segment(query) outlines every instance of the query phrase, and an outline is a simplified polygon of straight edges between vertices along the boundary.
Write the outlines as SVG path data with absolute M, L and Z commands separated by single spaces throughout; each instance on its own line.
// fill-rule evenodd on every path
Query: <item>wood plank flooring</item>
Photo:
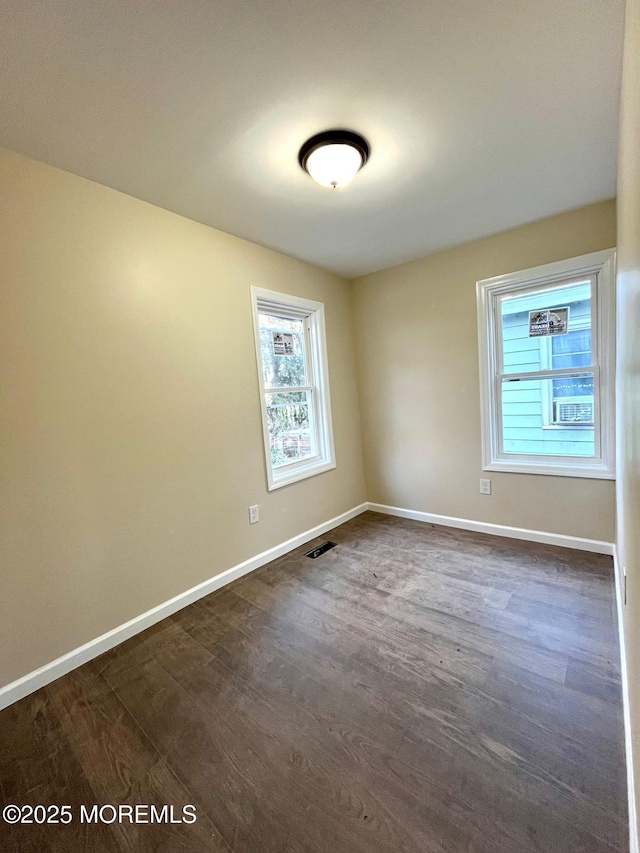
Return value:
M 314 542 L 213 594 L 0 713 L 0 794 L 4 803 L 71 805 L 75 819 L 69 826 L 0 826 L 1 851 L 165 851 L 171 853 L 470 853 L 626 853 L 628 829 L 620 680 L 611 558 L 481 535 L 366 513 L 327 535 L 339 545 L 314 561 L 304 556 Z M 196 806 L 196 823 L 80 824 L 79 804 L 169 804 L 178 817 L 185 803 Z

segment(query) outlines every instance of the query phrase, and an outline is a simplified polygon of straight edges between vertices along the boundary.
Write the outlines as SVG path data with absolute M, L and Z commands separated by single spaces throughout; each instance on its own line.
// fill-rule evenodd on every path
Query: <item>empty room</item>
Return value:
M 398 0 L 394 3 L 227 0 L 0 0 L 0 853 L 637 853 L 640 780 L 640 0 Z

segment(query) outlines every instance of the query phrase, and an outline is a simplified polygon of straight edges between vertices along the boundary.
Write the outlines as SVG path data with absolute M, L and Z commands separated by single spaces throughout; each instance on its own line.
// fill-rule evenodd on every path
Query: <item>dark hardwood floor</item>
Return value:
M 313 542 L 202 600 L 0 713 L 0 791 L 2 803 L 71 805 L 74 820 L 67 826 L 0 826 L 1 851 L 137 851 L 253 853 L 556 853 L 620 853 L 628 850 L 627 805 L 619 665 L 611 558 L 481 535 L 366 513 L 327 535 L 339 545 L 314 561 L 304 556 Z M 178 818 L 185 804 L 196 805 L 197 821 L 191 824 L 81 824 L 78 819 L 80 804 L 169 804 Z

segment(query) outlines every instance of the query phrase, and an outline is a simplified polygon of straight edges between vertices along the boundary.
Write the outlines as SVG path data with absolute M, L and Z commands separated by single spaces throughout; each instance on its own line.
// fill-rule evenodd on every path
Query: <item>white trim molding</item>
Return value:
M 603 554 L 614 555 L 614 544 L 609 542 L 547 532 L 514 527 L 491 523 L 454 517 L 378 504 L 369 502 L 367 508 L 371 511 L 433 524 L 478 532 L 496 536 L 535 542 Z
M 363 503 L 233 567 L 176 596 L 22 677 L 0 689 L 0 710 L 12 704 L 98 656 L 196 601 L 293 550 L 366 511 L 369 505 Z
M 614 570 L 616 593 L 617 615 L 619 638 L 624 727 L 625 739 L 625 751 L 627 775 L 629 827 L 630 837 L 630 853 L 639 853 L 640 849 L 638 834 L 637 806 L 635 796 L 635 786 L 632 743 L 631 717 L 624 623 L 625 589 L 625 572 L 619 557 L 618 549 L 614 547 Z

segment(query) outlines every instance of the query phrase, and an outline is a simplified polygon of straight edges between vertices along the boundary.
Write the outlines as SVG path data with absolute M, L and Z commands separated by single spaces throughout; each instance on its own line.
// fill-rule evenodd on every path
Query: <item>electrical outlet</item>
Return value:
M 480 479 L 480 493 L 484 495 L 491 495 L 491 479 Z
M 259 508 L 258 504 L 253 506 L 249 507 L 249 516 L 250 524 L 254 524 L 259 522 Z

